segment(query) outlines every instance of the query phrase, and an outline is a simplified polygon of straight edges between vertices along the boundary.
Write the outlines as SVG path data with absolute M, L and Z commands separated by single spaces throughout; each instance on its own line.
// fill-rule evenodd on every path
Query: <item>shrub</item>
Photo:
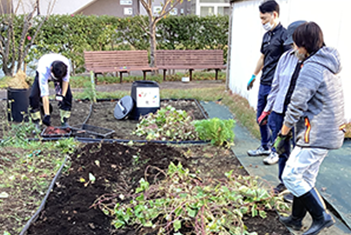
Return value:
M 229 147 L 229 146 L 233 145 L 233 143 L 235 135 L 233 131 L 234 126 L 235 122 L 233 119 L 224 120 L 217 118 L 211 118 L 213 119 L 208 119 L 195 121 L 195 129 L 198 134 L 199 138 L 202 140 L 210 140 L 213 145 L 221 146 L 225 146 Z

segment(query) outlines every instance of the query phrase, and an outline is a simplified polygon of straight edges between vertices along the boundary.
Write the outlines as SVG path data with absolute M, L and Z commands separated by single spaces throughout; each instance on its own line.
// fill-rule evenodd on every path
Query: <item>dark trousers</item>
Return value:
M 265 107 L 267 103 L 267 98 L 271 89 L 271 86 L 269 85 L 264 85 L 260 84 L 258 97 L 257 110 L 257 119 L 255 120 L 259 120 L 258 119 L 264 110 Z M 271 142 L 271 134 L 268 125 L 262 125 L 261 127 L 260 125 L 261 142 L 261 146 L 262 146 L 266 149 L 270 148 Z
M 277 137 L 278 134 L 282 127 L 284 120 L 285 112 L 287 107 L 284 107 L 284 109 L 283 114 L 277 113 L 273 111 L 272 112 L 269 117 L 269 126 L 272 132 L 272 143 L 274 142 Z M 289 143 L 285 146 L 286 152 L 280 155 L 279 154 L 279 159 L 278 164 L 279 170 L 278 177 L 281 182 L 283 182 L 282 179 L 282 174 L 286 164 L 291 152 L 291 144 L 295 147 L 294 136 L 292 139 L 292 143 Z M 275 151 L 274 147 L 271 151 Z M 291 131 L 294 133 L 294 130 Z
M 38 78 L 38 74 L 37 72 L 35 79 L 31 88 L 31 93 L 29 97 L 30 111 L 31 112 L 33 113 L 41 110 L 40 107 L 41 102 L 42 104 L 42 99 L 41 97 L 39 83 Z M 62 102 L 62 105 L 60 105 L 60 109 L 67 111 L 70 111 L 72 106 L 72 95 L 71 90 L 69 84 L 68 87 L 65 98 L 66 102 Z M 62 84 L 60 84 L 61 86 L 62 88 Z

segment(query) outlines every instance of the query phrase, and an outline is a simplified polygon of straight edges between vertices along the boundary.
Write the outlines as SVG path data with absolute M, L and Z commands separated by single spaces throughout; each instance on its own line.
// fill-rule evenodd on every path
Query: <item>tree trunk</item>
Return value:
M 9 68 L 7 67 L 8 61 L 7 59 L 3 59 L 3 63 L 2 65 L 3 71 L 6 77 L 7 76 L 11 76 L 9 77 L 13 76 L 12 71 L 11 73 L 11 68 Z
M 156 67 L 156 57 L 155 53 L 156 49 L 156 26 L 155 22 L 151 19 L 150 20 L 149 26 L 150 34 L 150 67 Z

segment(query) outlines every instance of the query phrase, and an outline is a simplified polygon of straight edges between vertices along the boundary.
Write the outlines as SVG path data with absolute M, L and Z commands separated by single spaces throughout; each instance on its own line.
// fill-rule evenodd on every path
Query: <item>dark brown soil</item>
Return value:
M 76 152 L 72 159 L 72 164 L 67 174 L 61 176 L 49 198 L 46 205 L 39 218 L 29 230 L 27 234 L 44 234 L 48 235 L 69 234 L 75 235 L 96 234 L 103 235 L 113 234 L 117 235 L 128 234 L 157 234 L 141 232 L 142 230 L 132 227 L 116 230 L 111 225 L 111 219 L 103 214 L 99 208 L 89 208 L 99 196 L 110 193 L 118 194 L 131 192 L 138 184 L 139 179 L 144 177 L 146 167 L 151 165 L 166 170 L 170 162 L 181 162 L 183 166 L 189 168 L 193 171 L 197 169 L 204 173 L 199 176 L 204 177 L 223 178 L 225 172 L 232 170 L 239 174 L 247 174 L 230 150 L 221 149 L 210 146 L 203 146 L 173 147 L 165 145 L 149 144 L 138 146 L 128 146 L 115 143 L 111 144 L 88 144 Z M 256 231 L 260 234 L 289 234 L 285 227 L 278 222 L 276 212 L 270 212 L 265 220 L 258 218 L 245 217 L 245 223 L 250 231 Z M 87 182 L 89 172 L 96 177 L 96 182 L 85 185 L 79 179 L 84 178 Z M 147 176 L 148 181 L 152 182 L 157 171 L 149 170 Z M 140 156 L 136 164 L 133 156 Z M 99 164 L 95 163 L 98 159 Z
M 71 116 L 69 120 L 70 125 L 77 128 L 81 127 L 83 123 L 97 127 L 97 132 L 101 128 L 105 128 L 115 132 L 112 135 L 106 136 L 107 138 L 133 140 L 141 140 L 145 138 L 131 134 L 136 128 L 138 121 L 128 118 L 121 120 L 117 120 L 114 116 L 114 110 L 117 103 L 116 99 L 111 101 L 99 102 L 93 104 L 91 113 L 90 111 L 91 103 L 87 101 L 74 101 L 72 107 Z M 190 101 L 182 100 L 178 101 L 166 100 L 160 102 L 161 108 L 170 105 L 177 109 L 184 110 L 196 120 L 203 119 L 205 118 L 204 114 L 195 101 Z M 0 101 L 0 111 L 4 110 L 0 118 L 0 139 L 4 137 L 3 128 L 7 128 L 6 101 Z M 51 124 L 54 126 L 60 126 L 60 120 L 59 111 L 56 101 L 50 101 L 53 108 L 51 115 Z M 100 136 L 79 133 L 73 132 L 73 136 L 96 138 L 104 138 Z M 102 134 L 110 132 L 100 130 Z M 27 136 L 31 138 L 35 136 Z
M 111 218 L 106 216 L 97 208 L 89 208 L 100 195 L 121 192 L 131 192 L 138 184 L 139 179 L 143 177 L 147 166 L 155 166 L 166 171 L 170 162 L 180 162 L 193 172 L 200 170 L 202 177 L 223 178 L 225 172 L 232 170 L 239 174 L 247 174 L 239 162 L 230 150 L 207 145 L 199 146 L 174 146 L 150 144 L 129 146 L 115 143 L 111 144 L 103 143 L 101 144 L 90 144 L 82 145 L 71 158 L 72 164 L 67 174 L 62 175 L 56 184 L 48 199 L 45 207 L 36 223 L 30 227 L 28 234 L 63 235 L 112 234 L 116 235 L 129 234 L 147 234 L 129 226 L 122 230 L 115 231 L 111 224 Z M 136 128 L 137 121 L 131 120 L 116 120 L 112 114 L 117 101 L 110 102 L 100 102 L 93 105 L 92 113 L 86 123 L 90 125 L 111 129 L 116 132 L 109 138 L 138 140 L 142 138 L 133 135 L 132 131 Z M 255 231 L 259 234 L 289 234 L 288 230 L 279 222 L 275 212 L 268 212 L 268 218 L 264 220 L 257 217 L 253 218 L 249 217 L 244 219 L 249 231 Z M 87 119 L 90 109 L 90 102 L 79 101 L 74 103 L 72 115 L 69 122 L 72 126 L 81 124 Z M 194 101 L 162 101 L 161 106 L 171 105 L 177 109 L 187 110 L 196 119 L 203 119 L 204 115 Z M 59 126 L 59 114 L 56 102 L 52 102 L 53 107 L 52 122 L 53 126 Z M 80 179 L 88 180 L 90 172 L 96 177 L 96 182 L 85 185 Z M 2 127 L 7 127 L 6 116 L 2 115 L 0 123 Z M 157 171 L 148 171 L 148 180 L 153 180 Z M 0 101 L 3 111 L 7 101 Z M 0 138 L 3 138 L 2 128 L 0 128 Z M 139 156 L 137 163 L 133 156 Z M 189 232 L 182 234 L 195 234 Z

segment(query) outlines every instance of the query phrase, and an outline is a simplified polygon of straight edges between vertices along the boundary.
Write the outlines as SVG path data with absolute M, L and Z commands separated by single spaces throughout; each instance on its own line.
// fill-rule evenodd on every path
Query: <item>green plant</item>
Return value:
M 146 136 L 146 140 L 193 140 L 197 139 L 197 135 L 194 127 L 192 124 L 192 118 L 188 115 L 186 111 L 180 110 L 176 110 L 173 106 L 169 106 L 160 109 L 154 114 L 150 113 L 147 117 L 142 118 L 139 124 L 137 124 L 137 130 L 132 133 L 141 136 Z
M 226 146 L 228 147 L 232 145 L 234 140 L 235 135 L 233 131 L 234 126 L 236 121 L 232 119 L 224 120 L 217 118 L 211 118 L 213 119 L 198 120 L 194 122 L 196 132 L 197 132 L 200 139 L 203 140 L 210 140 L 212 145 L 222 146 Z
M 133 194 L 129 195 L 118 194 L 119 202 L 112 206 L 103 203 L 111 200 L 111 198 L 103 196 L 96 201 L 93 206 L 99 206 L 105 214 L 115 217 L 113 223 L 116 228 L 121 228 L 125 226 L 138 226 L 151 227 L 158 234 L 181 234 L 182 228 L 192 229 L 197 234 L 220 234 L 227 235 L 257 234 L 247 232 L 246 227 L 242 219 L 244 215 L 255 217 L 255 216 L 266 217 L 266 211 L 276 209 L 281 211 L 286 210 L 288 207 L 282 200 L 269 193 L 258 184 L 257 177 L 249 176 L 233 175 L 231 171 L 225 174 L 226 178 L 219 180 L 210 179 L 204 180 L 198 178 L 196 174 L 191 173 L 188 169 L 184 169 L 180 163 L 177 166 L 171 163 L 166 173 L 159 169 L 155 168 L 165 175 L 165 179 L 154 184 L 151 184 L 143 179 L 140 180 L 140 184 Z
M 35 127 L 33 123 L 29 122 L 22 122 L 21 124 L 11 123 L 12 124 L 7 123 L 8 127 L 9 125 L 9 130 L 4 135 L 3 141 L 0 144 L 1 147 L 7 146 L 11 146 L 22 147 L 28 144 L 28 137 L 32 134 L 35 129 Z

